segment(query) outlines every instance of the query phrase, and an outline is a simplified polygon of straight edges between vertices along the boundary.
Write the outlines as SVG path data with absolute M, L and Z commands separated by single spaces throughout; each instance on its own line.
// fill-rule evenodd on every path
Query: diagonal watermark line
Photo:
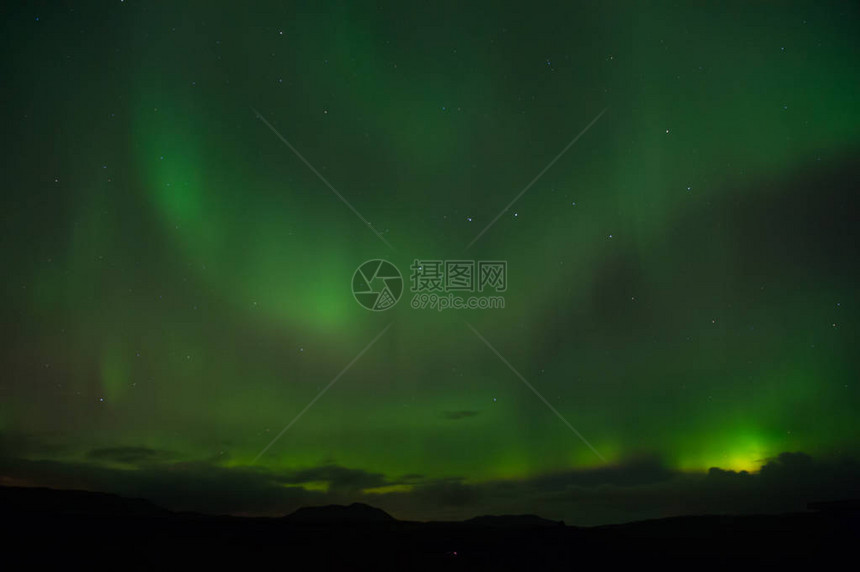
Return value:
M 384 243 L 393 250 L 395 250 L 393 246 L 373 227 L 371 223 L 364 218 L 340 192 L 336 190 L 332 184 L 288 141 L 254 108 L 250 108 L 256 115 L 287 147 L 317 176 L 346 206 Z
M 559 152 L 552 161 L 525 186 L 502 211 L 498 213 L 470 243 L 466 247 L 466 251 L 488 231 L 490 227 L 494 225 L 502 215 L 510 209 L 512 205 L 523 196 L 572 146 L 595 124 L 608 109 L 608 107 L 602 110 L 590 123 Z
M 604 462 L 607 461 L 579 431 L 572 426 L 553 405 L 548 402 L 538 390 L 521 375 L 490 343 L 486 338 L 477 331 L 469 322 L 465 322 L 468 327 L 472 330 L 479 339 L 483 341 L 488 348 L 519 378 L 549 409 L 584 443 L 589 447 L 594 454 Z
M 304 414 L 359 360 L 388 330 L 394 322 L 391 322 L 378 334 L 354 357 L 352 361 L 342 369 L 305 407 L 267 444 L 253 460 L 252 464 L 257 462 Z

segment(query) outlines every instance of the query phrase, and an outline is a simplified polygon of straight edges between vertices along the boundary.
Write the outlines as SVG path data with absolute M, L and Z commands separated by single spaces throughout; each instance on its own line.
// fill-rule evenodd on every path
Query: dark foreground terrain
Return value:
M 463 522 L 400 522 L 379 509 L 362 505 L 305 508 L 283 518 L 241 518 L 172 513 L 145 501 L 97 493 L 28 488 L 0 488 L 0 514 L 3 521 L 3 567 L 10 570 L 52 568 L 125 570 L 130 569 L 274 568 L 286 570 L 421 570 L 436 569 L 477 570 L 488 569 L 571 570 L 593 565 L 638 564 L 653 561 L 673 567 L 705 560 L 747 568 L 765 563 L 801 559 L 813 566 L 826 562 L 857 562 L 860 521 L 857 503 L 830 503 L 812 507 L 805 513 L 770 516 L 691 516 L 590 528 L 577 528 L 531 516 L 481 517 Z

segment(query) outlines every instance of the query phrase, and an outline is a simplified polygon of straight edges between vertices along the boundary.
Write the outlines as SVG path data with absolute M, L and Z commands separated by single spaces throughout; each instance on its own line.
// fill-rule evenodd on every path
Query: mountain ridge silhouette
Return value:
M 860 514 L 855 501 L 814 506 L 807 512 L 776 515 L 693 515 L 594 527 L 577 527 L 531 515 L 485 515 L 462 521 L 402 521 L 375 507 L 363 503 L 303 507 L 283 517 L 222 516 L 168 511 L 148 501 L 104 493 L 43 488 L 0 487 L 0 525 L 5 525 L 6 562 L 21 562 L 23 567 L 67 567 L 69 562 L 87 562 L 87 569 L 165 569 L 165 555 L 170 555 L 170 567 L 247 567 L 250 558 L 264 562 L 287 557 L 289 565 L 305 564 L 310 568 L 376 570 L 495 569 L 561 569 L 604 564 L 608 561 L 628 565 L 650 560 L 682 559 L 717 560 L 729 565 L 740 559 L 782 562 L 798 558 L 837 562 L 852 555 L 860 530 Z M 29 550 L 35 540 L 50 550 Z

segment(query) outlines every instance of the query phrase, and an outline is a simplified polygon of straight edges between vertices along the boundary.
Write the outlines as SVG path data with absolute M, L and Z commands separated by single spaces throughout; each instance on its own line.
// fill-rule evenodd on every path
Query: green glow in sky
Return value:
M 429 486 L 547 479 L 569 471 L 599 471 L 652 459 L 672 474 L 702 473 L 712 467 L 753 472 L 786 450 L 824 458 L 856 453 L 858 429 L 856 166 L 860 137 L 855 6 L 797 7 L 741 3 L 700 6 L 433 7 L 363 9 L 344 2 L 327 9 L 266 3 L 243 11 L 221 2 L 186 7 L 128 2 L 101 8 L 18 8 L 3 24 L 12 49 L 2 55 L 7 142 L 3 169 L 4 359 L 0 421 L 4 458 L 89 468 L 204 467 L 230 475 L 308 473 L 278 485 L 331 495 L 338 478 L 319 474 L 326 466 L 372 475 L 343 494 L 398 500 Z M 407 278 L 413 259 L 507 260 L 509 285 L 504 310 L 432 312 L 411 310 L 407 293 L 393 310 L 368 313 L 351 297 L 350 280 L 358 264 L 377 257 L 392 261 Z M 600 460 L 465 326 L 466 319 L 602 454 Z M 602 118 L 467 251 L 466 245 L 604 108 Z M 390 250 L 251 110 L 256 108 L 395 248 Z M 394 325 L 255 463 L 258 453 L 390 322 Z M 6 470 L 7 482 L 68 482 L 61 467 L 49 475 Z M 398 506 L 403 515 L 429 515 L 408 500 Z M 119 460 L 101 451 L 138 451 L 135 460 Z

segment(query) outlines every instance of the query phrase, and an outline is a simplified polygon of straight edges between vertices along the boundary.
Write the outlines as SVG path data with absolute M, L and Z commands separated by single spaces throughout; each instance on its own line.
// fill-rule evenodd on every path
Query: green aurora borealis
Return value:
M 366 5 L 188 3 L 116 2 L 81 5 L 47 3 L 3 8 L 4 189 L 2 194 L 3 370 L 0 386 L 0 483 L 94 488 L 162 499 L 164 474 L 263 475 L 309 499 L 363 499 L 408 517 L 460 516 L 510 505 L 488 499 L 479 509 L 451 500 L 451 509 L 427 510 L 419 494 L 443 486 L 467 488 L 653 465 L 681 480 L 714 468 L 754 471 L 783 452 L 803 452 L 817 459 L 857 458 L 860 430 L 856 333 L 858 277 L 858 7 L 846 2 L 831 5 L 787 3 L 624 3 L 499 7 L 489 4 Z M 409 293 L 389 312 L 366 312 L 349 293 L 357 265 L 373 257 L 391 260 L 405 276 L 413 259 L 508 260 L 506 309 L 436 312 L 409 308 Z M 603 463 L 469 330 L 466 319 L 607 459 Z M 256 117 L 256 109 L 395 247 L 390 250 Z M 254 464 L 256 454 L 390 322 L 393 326 Z M 465 246 L 604 108 L 607 112 L 468 250 Z M 222 511 L 276 513 L 291 502 L 264 505 L 240 499 Z M 640 514 L 614 506 L 588 518 L 596 522 Z

